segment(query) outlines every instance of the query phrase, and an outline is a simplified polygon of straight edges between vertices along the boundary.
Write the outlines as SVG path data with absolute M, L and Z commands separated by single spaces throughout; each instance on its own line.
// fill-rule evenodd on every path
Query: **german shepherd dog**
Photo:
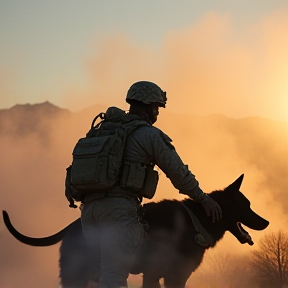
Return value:
M 164 200 L 158 203 L 152 202 L 144 205 L 144 219 L 149 225 L 148 229 L 134 266 L 131 270 L 131 274 L 143 273 L 142 288 L 160 288 L 159 280 L 163 277 L 165 287 L 174 288 L 183 288 L 191 274 L 200 265 L 206 250 L 212 247 L 223 237 L 226 231 L 231 232 L 241 244 L 247 243 L 253 246 L 253 242 L 248 232 L 244 230 L 240 223 L 254 230 L 263 230 L 268 226 L 269 222 L 258 215 L 251 209 L 249 200 L 239 191 L 244 175 L 244 174 L 223 190 L 218 190 L 208 194 L 221 206 L 223 215 L 221 220 L 213 224 L 210 218 L 206 215 L 202 205 L 190 199 L 186 199 L 182 201 L 170 200 Z M 45 246 L 52 245 L 62 240 L 60 251 L 60 280 L 63 288 L 83 288 L 98 282 L 100 267 L 100 250 L 93 256 L 86 244 L 82 231 L 80 217 L 64 229 L 54 235 L 42 238 L 31 238 L 20 233 L 12 226 L 7 212 L 3 211 L 3 217 L 7 228 L 14 237 L 23 243 L 34 246 Z

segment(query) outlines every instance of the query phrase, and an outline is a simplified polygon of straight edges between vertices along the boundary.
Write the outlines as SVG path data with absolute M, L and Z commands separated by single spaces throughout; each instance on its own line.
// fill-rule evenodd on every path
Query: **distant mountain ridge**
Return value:
M 22 135 L 31 132 L 36 132 L 48 123 L 52 123 L 60 119 L 67 121 L 67 125 L 74 125 L 83 121 L 87 123 L 83 128 L 86 131 L 95 115 L 106 111 L 107 106 L 101 105 L 95 105 L 82 110 L 78 112 L 72 112 L 67 109 L 61 108 L 47 101 L 46 102 L 35 104 L 18 104 L 8 109 L 0 109 L 0 134 L 17 134 Z M 221 114 L 215 114 L 203 116 L 198 116 L 194 115 L 170 113 L 165 112 L 165 116 L 160 115 L 157 124 L 168 123 L 171 128 L 180 122 L 185 123 L 195 123 L 195 125 L 205 126 L 209 127 L 213 122 L 213 126 L 226 127 L 226 129 L 233 133 L 236 127 L 240 129 L 244 133 L 250 133 L 254 130 L 257 130 L 261 126 L 265 125 L 267 129 L 271 131 L 272 134 L 280 130 L 286 129 L 288 132 L 288 122 L 272 120 L 267 118 L 259 117 L 249 117 L 237 119 L 227 117 Z
M 95 105 L 81 110 L 77 112 L 73 112 L 68 109 L 59 107 L 48 101 L 41 103 L 32 104 L 26 103 L 28 104 L 16 104 L 10 108 L 0 109 L 0 121 L 7 117 L 12 117 L 18 114 L 22 113 L 28 117 L 34 118 L 36 116 L 45 116 L 56 117 L 60 115 L 64 115 L 69 116 L 73 114 L 88 114 L 95 115 L 106 110 L 108 106 L 102 105 Z M 285 125 L 288 124 L 288 122 L 275 120 L 263 117 L 253 116 L 242 118 L 234 118 L 228 117 L 218 113 L 202 116 L 198 116 L 190 114 L 186 114 L 172 113 L 176 116 L 189 117 L 211 118 L 215 118 L 219 120 L 222 119 L 222 120 L 227 119 L 244 121 L 248 120 L 249 121 L 255 120 L 257 121 L 261 120 L 269 122 L 282 123 Z M 0 124 L 1 125 L 2 120 Z
M 41 129 L 41 125 L 46 122 L 49 122 L 54 119 L 58 119 L 60 117 L 69 117 L 72 113 L 67 109 L 60 108 L 51 103 L 47 101 L 46 102 L 37 104 L 18 104 L 8 109 L 0 109 L 0 134 L 16 134 L 20 135 Z
M 23 113 L 30 114 L 31 116 L 35 113 L 40 114 L 40 113 L 51 114 L 64 112 L 65 113 L 70 113 L 69 109 L 64 109 L 57 106 L 48 101 L 44 101 L 46 102 L 33 104 L 28 103 L 24 104 L 17 104 L 9 108 L 4 109 L 0 109 L 0 116 L 7 115 L 9 115 L 7 114 L 13 115 L 17 113 Z

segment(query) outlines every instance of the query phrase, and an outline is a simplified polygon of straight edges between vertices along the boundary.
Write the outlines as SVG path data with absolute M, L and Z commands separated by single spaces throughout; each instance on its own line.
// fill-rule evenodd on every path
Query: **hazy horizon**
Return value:
M 17 103 L 9 107 L 5 108 L 0 108 L 0 111 L 8 111 L 13 108 L 16 107 L 24 107 L 27 105 L 32 107 L 35 106 L 40 105 L 40 106 L 46 103 L 50 103 L 51 105 L 56 107 L 60 109 L 67 110 L 72 113 L 75 114 L 80 114 L 94 107 L 98 109 L 94 111 L 97 115 L 97 111 L 105 112 L 108 107 L 115 106 L 127 112 L 128 112 L 129 106 L 126 102 L 121 106 L 117 106 L 113 104 L 113 102 L 109 104 L 95 104 L 84 107 L 74 110 L 64 106 L 54 104 L 54 103 L 48 100 L 44 100 L 44 101 L 34 103 L 28 102 L 20 104 L 21 103 Z M 273 122 L 286 123 L 288 122 L 288 120 L 283 120 L 275 119 L 263 116 L 252 115 L 239 117 L 228 116 L 224 114 L 216 112 L 213 112 L 205 114 L 189 113 L 190 112 L 185 113 L 177 112 L 170 111 L 172 110 L 166 111 L 161 108 L 162 113 L 163 111 L 167 114 L 187 116 L 206 117 L 213 116 L 217 116 L 238 120 L 258 118 L 261 119 L 265 119 L 273 121 Z

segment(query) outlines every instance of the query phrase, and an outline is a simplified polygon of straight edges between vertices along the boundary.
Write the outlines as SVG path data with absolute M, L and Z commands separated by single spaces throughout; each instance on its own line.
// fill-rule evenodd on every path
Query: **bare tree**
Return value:
M 282 288 L 288 286 L 288 234 L 282 231 L 277 232 L 279 233 L 272 233 L 263 237 L 260 241 L 258 250 L 252 252 L 251 263 L 257 279 L 261 287 L 265 287 Z

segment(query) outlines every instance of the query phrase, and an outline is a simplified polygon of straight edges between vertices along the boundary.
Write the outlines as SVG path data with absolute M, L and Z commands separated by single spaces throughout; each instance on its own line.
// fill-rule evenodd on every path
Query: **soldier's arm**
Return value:
M 200 202 L 205 196 L 205 195 L 199 186 L 199 183 L 196 179 L 194 174 L 189 170 L 188 165 L 185 165 L 176 151 L 175 147 L 172 144 L 172 140 L 165 134 L 159 129 L 155 134 L 153 138 L 152 144 L 153 148 L 153 155 L 152 156 L 154 160 L 156 165 L 163 171 L 170 180 L 175 188 L 181 193 L 189 196 L 195 200 Z

